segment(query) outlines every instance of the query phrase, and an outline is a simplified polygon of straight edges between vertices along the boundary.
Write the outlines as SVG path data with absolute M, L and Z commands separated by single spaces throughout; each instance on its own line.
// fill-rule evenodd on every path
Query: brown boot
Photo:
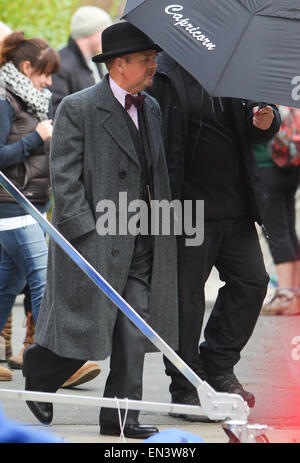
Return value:
M 23 354 L 25 349 L 29 346 L 34 343 L 35 325 L 32 314 L 31 312 L 27 312 L 26 317 L 27 315 L 26 328 L 26 333 L 24 343 L 24 347 L 23 347 L 18 355 L 10 357 L 8 360 L 8 366 L 12 369 L 22 369 L 23 361 Z
M 8 369 L 4 367 L 0 366 L 0 381 L 8 381 L 12 380 L 12 372 Z
M 1 336 L 4 338 L 5 342 L 5 355 L 7 361 L 12 355 L 12 347 L 11 343 L 12 329 L 12 313 L 11 313 L 0 335 Z
M 87 382 L 93 379 L 97 376 L 98 376 L 101 371 L 101 369 L 97 362 L 87 361 L 84 365 L 71 376 L 61 387 L 64 388 L 73 387 Z

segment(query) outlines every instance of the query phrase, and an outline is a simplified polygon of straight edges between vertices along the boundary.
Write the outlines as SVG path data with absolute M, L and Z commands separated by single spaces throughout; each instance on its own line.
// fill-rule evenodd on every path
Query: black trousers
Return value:
M 105 384 L 104 397 L 126 398 L 136 400 L 142 400 L 142 381 L 146 338 L 122 312 L 118 310 L 116 323 L 114 328 L 112 353 L 110 360 L 110 372 Z M 24 374 L 28 376 L 38 391 L 51 392 L 56 392 L 65 381 L 83 365 L 85 361 L 61 357 L 37 344 L 33 344 L 24 352 Z M 144 319 L 148 320 L 148 311 L 152 266 L 152 236 L 140 236 L 136 237 L 135 249 L 123 297 Z M 100 414 L 100 424 L 119 425 L 118 409 L 102 408 Z M 128 410 L 126 424 L 133 424 L 138 423 L 139 411 Z M 124 413 L 123 409 L 121 413 L 123 419 Z
M 265 296 L 269 279 L 265 269 L 262 253 L 254 223 L 248 219 L 237 219 L 206 222 L 203 245 L 196 247 L 185 246 L 185 237 L 180 237 L 178 242 L 179 272 L 179 355 L 203 380 L 209 375 L 223 374 L 233 371 L 233 367 L 240 360 L 240 353 L 252 334 Z M 205 309 L 205 284 L 214 265 L 217 269 L 221 280 L 225 282 L 224 286 L 220 288 L 218 295 L 204 331 L 205 340 L 199 347 Z M 166 373 L 171 377 L 170 392 L 175 401 L 183 394 L 194 391 L 194 388 L 178 370 L 165 358 Z
M 300 260 L 300 244 L 296 228 L 296 193 L 299 186 L 300 174 L 300 167 L 295 167 L 288 169 L 282 169 L 274 165 L 274 166 L 260 168 L 261 175 L 269 194 L 268 207 L 265 214 L 264 222 L 268 235 L 268 245 L 275 265 Z

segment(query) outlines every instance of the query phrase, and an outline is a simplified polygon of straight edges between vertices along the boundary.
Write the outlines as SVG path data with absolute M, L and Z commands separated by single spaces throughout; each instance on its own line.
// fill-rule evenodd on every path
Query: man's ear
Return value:
M 115 61 L 116 68 L 118 72 L 122 75 L 124 74 L 125 66 L 125 61 L 121 58 L 117 57 Z

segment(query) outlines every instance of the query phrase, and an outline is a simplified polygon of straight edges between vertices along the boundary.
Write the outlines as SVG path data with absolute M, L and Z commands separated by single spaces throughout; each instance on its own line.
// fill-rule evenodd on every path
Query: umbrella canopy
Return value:
M 202 84 L 210 95 L 215 96 L 243 98 L 265 102 L 300 107 L 300 0 L 128 0 L 122 17 L 143 31 Z

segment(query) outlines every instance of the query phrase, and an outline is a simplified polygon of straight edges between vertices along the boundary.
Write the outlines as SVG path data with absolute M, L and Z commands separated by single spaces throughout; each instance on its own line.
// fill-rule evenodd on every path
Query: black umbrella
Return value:
M 291 106 L 300 106 L 300 0 L 295 0 L 127 0 L 123 17 L 142 30 L 201 83 L 210 95 L 215 96 L 243 98 Z

